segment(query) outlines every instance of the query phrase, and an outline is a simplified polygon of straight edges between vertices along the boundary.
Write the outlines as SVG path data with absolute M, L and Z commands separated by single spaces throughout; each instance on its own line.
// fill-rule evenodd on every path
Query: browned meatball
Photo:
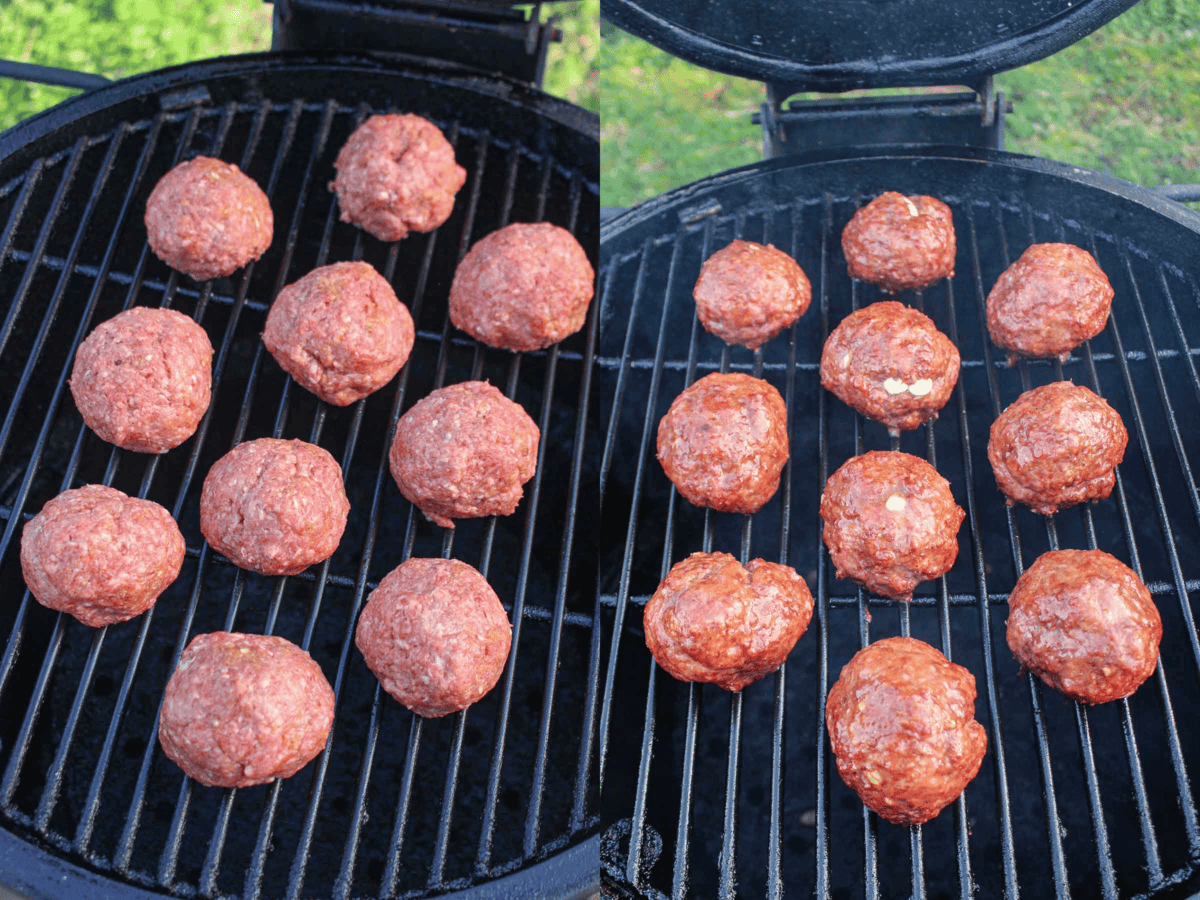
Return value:
M 406 362 L 416 336 L 411 315 L 398 299 L 387 281 L 367 262 L 341 262 L 316 269 L 280 291 L 269 311 L 261 340 L 274 358 L 300 385 L 332 405 L 344 406 L 363 398 L 388 383 Z
M 867 807 L 891 823 L 911 825 L 927 822 L 955 800 L 978 772 L 987 747 L 986 731 L 974 717 L 975 679 L 968 670 L 947 660 L 938 650 L 921 641 L 903 636 L 880 640 L 859 651 L 842 670 L 828 697 L 825 719 L 840 776 Z
M 386 576 L 371 594 L 359 620 L 354 639 L 367 664 L 389 694 L 408 709 L 425 718 L 439 717 L 467 708 L 492 690 L 503 672 L 511 644 L 511 625 L 497 596 L 480 572 L 462 561 L 447 559 L 409 559 Z
M 213 349 L 205 330 L 189 317 L 170 309 L 134 307 L 97 326 L 80 345 L 74 362 L 69 387 L 84 422 L 103 439 L 125 449 L 149 453 L 162 453 L 179 445 L 193 435 L 211 400 Z
M 144 219 L 149 244 L 153 252 L 169 266 L 198 280 L 206 280 L 230 275 L 237 269 L 260 257 L 270 245 L 273 233 L 273 215 L 268 198 L 255 181 L 243 174 L 236 165 L 207 157 L 199 156 L 176 166 L 159 180 L 148 199 Z
M 593 294 L 594 271 L 582 247 L 570 232 L 549 222 L 511 224 L 484 237 L 472 247 L 455 271 L 449 297 L 449 313 L 453 325 L 489 346 L 516 351 L 530 351 L 545 348 L 582 329 Z
M 877 285 L 889 292 L 922 289 L 941 279 L 954 277 L 956 241 L 951 210 L 944 202 L 931 197 L 918 195 L 909 197 L 890 191 L 880 195 L 856 212 L 842 232 L 842 246 L 850 277 Z
M 179 576 L 185 552 L 185 542 L 175 521 L 166 509 L 152 501 L 130 497 L 118 490 L 103 485 L 91 485 L 64 492 L 51 500 L 23 528 L 19 558 L 24 579 L 36 601 L 49 608 L 70 614 L 85 625 L 97 627 L 128 620 L 152 606 L 160 594 Z
M 956 347 L 923 313 L 894 301 L 882 301 L 853 312 L 834 329 L 824 346 L 820 363 L 821 384 L 845 403 L 868 417 L 885 425 L 893 434 L 912 429 L 936 417 L 951 395 L 959 374 L 960 356 Z
M 999 488 L 1008 498 L 1009 506 L 1019 501 L 1041 515 L 1053 515 L 1060 509 L 1088 500 L 1108 498 L 1115 483 L 1114 467 L 1122 461 L 1129 437 L 1120 415 L 1090 389 L 1067 382 L 1054 382 L 1023 393 L 991 425 L 988 454 Z
M 741 345 L 755 351 L 805 314 L 811 302 L 811 285 L 801 267 L 787 254 L 771 245 L 736 240 L 708 258 L 703 265 L 693 292 L 699 319 L 705 329 L 730 344 Z
M 1090 253 L 1074 245 L 1057 243 L 1033 244 L 999 278 L 987 297 L 986 306 L 987 326 L 993 342 L 1004 349 L 1035 357 L 1058 357 L 1064 361 L 1071 350 L 1102 331 L 1109 317 L 1114 291 L 1106 276 Z
M 1061 550 L 1044 553 L 1019 578 L 1008 600 L 1007 643 L 1020 664 L 1053 688 L 1071 698 L 1091 705 L 1131 696 L 1156 669 L 1163 622 L 1147 588 L 1130 568 L 1102 550 Z
M 790 567 L 754 558 L 745 568 L 729 553 L 695 553 L 673 566 L 644 609 L 645 641 L 659 666 L 680 681 L 714 683 L 726 690 L 737 691 L 780 668 L 809 624 L 813 609 L 812 597 L 804 580 Z
M 740 373 L 713 373 L 696 381 L 675 398 L 657 430 L 657 457 L 665 473 L 686 500 L 695 505 L 727 512 L 750 514 L 758 511 L 778 490 L 781 472 L 789 455 L 786 406 L 778 390 L 766 381 Z
M 904 601 L 911 600 L 913 589 L 921 582 L 939 577 L 951 569 L 958 553 L 957 533 L 965 515 L 951 493 L 949 483 L 927 461 L 899 451 L 871 451 L 846 461 L 828 480 L 820 501 L 820 515 L 824 522 L 823 537 L 839 578 L 848 578 L 881 595 Z
M 456 163 L 453 148 L 434 124 L 419 116 L 411 114 L 372 115 L 353 132 L 341 149 L 335 162 L 336 177 L 328 186 L 337 193 L 343 222 L 350 222 L 383 241 L 398 241 L 411 231 L 428 232 L 445 223 L 452 211 L 456 194 L 466 181 L 466 170 Z
M 350 506 L 337 462 L 325 449 L 299 440 L 264 438 L 237 445 L 214 464 L 204 481 L 200 504 L 200 529 L 211 546 L 239 567 L 269 575 L 293 575 L 333 555 L 344 531 Z
M 159 740 L 165 754 L 189 776 L 205 786 L 241 788 L 292 776 L 320 753 L 326 745 L 334 717 L 334 692 L 319 666 L 305 650 L 280 637 L 221 632 L 197 635 L 188 645 L 166 687 L 160 715 Z
M 513 514 L 522 497 L 524 485 L 535 473 L 540 435 L 539 429 L 523 408 L 486 382 L 465 382 L 436 390 L 413 406 L 398 422 L 389 456 L 390 470 L 403 496 L 439 527 L 454 529 L 453 519 Z

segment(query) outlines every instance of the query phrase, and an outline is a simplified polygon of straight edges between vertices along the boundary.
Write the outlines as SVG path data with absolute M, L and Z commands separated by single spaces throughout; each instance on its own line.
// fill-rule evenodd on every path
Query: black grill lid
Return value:
M 795 90 L 842 91 L 859 88 L 957 84 L 974 85 L 985 76 L 1044 58 L 1088 35 L 1133 5 L 1136 0 L 1027 0 L 991 4 L 968 0 L 755 0 L 697 3 L 692 0 L 606 0 L 602 11 L 614 24 L 688 61 L 729 74 L 786 85 Z

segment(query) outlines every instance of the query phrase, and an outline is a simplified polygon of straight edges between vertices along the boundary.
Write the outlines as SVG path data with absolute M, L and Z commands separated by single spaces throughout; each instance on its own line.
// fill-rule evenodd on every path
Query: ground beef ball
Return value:
M 484 237 L 472 247 L 455 271 L 449 297 L 449 312 L 452 324 L 488 346 L 517 351 L 529 351 L 545 348 L 582 329 L 593 294 L 594 271 L 584 250 L 570 232 L 549 222 L 511 224 Z
M 45 607 L 72 615 L 83 624 L 95 627 L 125 621 L 147 610 L 180 573 L 186 546 L 176 522 L 165 508 L 152 501 L 130 497 L 118 490 L 100 485 L 91 485 L 64 492 L 51 500 L 23 528 L 19 558 L 25 581 L 35 599 Z
M 97 326 L 80 345 L 74 362 L 69 387 L 84 422 L 103 439 L 125 449 L 149 453 L 162 453 L 179 445 L 193 435 L 211 400 L 213 346 L 203 328 L 190 318 L 170 309 L 134 307 Z
M 414 325 L 409 311 L 400 303 L 388 282 L 367 262 L 341 262 L 316 269 L 281 291 L 270 308 L 261 340 L 280 366 L 300 384 L 329 404 L 345 407 L 389 383 L 407 360 L 414 342 Z
M 429 232 L 444 223 L 452 212 L 455 196 L 466 180 L 466 171 L 455 162 L 454 150 L 434 124 L 416 115 L 408 114 L 372 115 L 353 132 L 341 149 L 334 164 L 337 174 L 328 187 L 337 192 L 342 221 L 353 223 L 382 241 L 398 241 L 411 231 Z
M 413 406 L 398 422 L 390 453 L 390 470 L 403 496 L 437 525 L 454 529 L 453 519 L 513 514 L 522 497 L 524 485 L 535 473 L 540 435 L 537 425 L 520 406 L 487 382 L 465 382 L 436 390 Z
M 952 567 L 958 552 L 957 533 L 966 513 L 954 501 L 948 482 L 927 461 L 899 451 L 871 451 L 846 461 L 828 480 L 820 501 L 820 514 L 824 522 L 823 537 L 839 578 L 848 578 L 881 595 L 904 601 L 909 601 L 917 584 L 946 574 Z
M 894 301 L 882 301 L 853 312 L 833 330 L 824 346 L 820 364 L 821 384 L 845 403 L 868 417 L 885 425 L 893 434 L 912 429 L 936 417 L 951 395 L 959 374 L 960 356 L 956 347 L 923 313 Z
M 270 245 L 273 233 L 273 215 L 268 198 L 255 181 L 242 173 L 236 165 L 207 157 L 199 156 L 176 166 L 160 179 L 147 201 L 145 224 L 149 244 L 154 253 L 169 266 L 198 280 L 206 280 L 230 275 L 237 269 L 260 257 Z
M 738 344 L 754 351 L 799 319 L 807 310 L 811 301 L 811 285 L 801 267 L 787 254 L 771 245 L 736 240 L 705 260 L 693 291 L 698 317 L 705 329 L 730 344 Z
M 790 567 L 754 558 L 745 568 L 728 553 L 695 553 L 673 566 L 644 609 L 645 642 L 659 665 L 679 681 L 714 683 L 728 691 L 738 691 L 780 668 L 809 624 L 814 604 L 806 582 Z
M 786 406 L 778 390 L 764 380 L 739 373 L 713 373 L 696 381 L 675 398 L 657 430 L 657 457 L 669 479 L 689 503 L 722 511 L 749 514 L 756 512 L 778 491 L 780 475 L 789 455 Z
M 1033 672 L 1047 684 L 1071 698 L 1091 705 L 1131 696 L 1156 669 L 1163 622 L 1147 588 L 1130 568 L 1102 550 L 1061 550 L 1044 553 L 1019 578 L 1009 598 L 1008 645 L 1023 668 Z
M 1115 483 L 1114 467 L 1122 461 L 1129 437 L 1120 415 L 1090 389 L 1067 382 L 1054 382 L 1025 392 L 992 423 L 987 453 L 1000 490 L 1008 497 L 1009 506 L 1019 501 L 1041 515 L 1052 515 L 1062 508 L 1088 500 L 1108 498 Z
M 214 464 L 204 481 L 200 505 L 201 530 L 209 544 L 239 567 L 268 575 L 293 575 L 331 556 L 341 540 L 350 506 L 344 487 L 340 466 L 326 450 L 303 441 L 264 438 L 237 445 Z
M 868 808 L 890 822 L 909 826 L 926 822 L 955 800 L 978 772 L 987 747 L 986 731 L 974 717 L 975 679 L 968 670 L 947 660 L 938 650 L 921 641 L 906 636 L 882 639 L 857 652 L 843 669 L 827 700 L 825 719 L 840 776 Z
M 221 632 L 197 635 L 184 651 L 166 687 L 160 715 L 159 740 L 165 754 L 189 776 L 205 786 L 241 788 L 293 776 L 325 748 L 334 718 L 334 692 L 319 666 L 305 650 L 280 637 Z
M 1074 245 L 1057 243 L 1033 244 L 999 278 L 987 297 L 986 314 L 988 329 L 994 343 L 1001 348 L 1034 357 L 1058 357 L 1065 361 L 1071 350 L 1102 331 L 1109 317 L 1114 291 L 1106 276 L 1090 253 Z M 1009 352 L 1010 362 L 1016 354 Z
M 939 280 L 954 277 L 956 242 L 951 210 L 945 203 L 928 196 L 907 196 L 889 191 L 880 195 L 856 212 L 843 231 L 842 245 L 851 278 L 877 285 L 889 292 L 920 290 Z
M 422 717 L 434 718 L 457 712 L 475 703 L 493 688 L 503 672 L 511 644 L 511 626 L 498 597 L 481 574 L 474 567 L 455 559 L 409 559 L 386 576 L 371 594 L 358 622 L 354 641 L 372 671 L 392 698 Z

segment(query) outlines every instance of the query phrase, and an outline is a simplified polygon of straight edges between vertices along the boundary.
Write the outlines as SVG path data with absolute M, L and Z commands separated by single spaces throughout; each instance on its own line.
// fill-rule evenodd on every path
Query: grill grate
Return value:
M 548 219 L 569 228 L 588 246 L 598 213 L 595 161 L 557 156 L 553 138 L 480 122 L 472 111 L 436 120 L 471 173 L 451 219 L 439 231 L 387 246 L 340 222 L 327 183 L 336 149 L 373 108 L 337 100 L 259 98 L 161 113 L 76 137 L 70 147 L 38 158 L 0 189 L 0 297 L 13 298 L 0 332 L 0 400 L 7 411 L 0 433 L 0 576 L 12 600 L 0 613 L 0 818 L 25 839 L 112 878 L 112 897 L 129 895 L 121 883 L 204 897 L 421 897 L 482 884 L 578 845 L 599 825 L 591 776 L 592 712 L 600 656 L 589 565 L 574 548 L 592 529 L 577 505 L 594 476 L 585 463 L 596 310 L 583 333 L 544 353 L 518 355 L 489 350 L 453 334 L 442 302 L 455 265 L 474 241 L 510 220 Z M 292 780 L 241 790 L 198 790 L 157 750 L 157 710 L 165 682 L 190 637 L 219 628 L 281 634 L 311 651 L 335 687 L 335 727 L 325 754 Z M 492 583 L 514 622 L 513 649 L 498 689 L 468 711 L 425 723 L 386 697 L 351 645 L 357 612 L 381 577 L 410 555 L 453 555 L 475 564 Z M 189 545 L 182 575 L 150 612 L 129 623 L 93 631 L 38 606 L 24 589 L 18 563 L 19 527 L 56 492 L 99 481 L 162 503 L 177 517 Z M 126 453 L 97 440 L 63 399 L 74 349 L 95 324 L 139 303 L 168 306 L 195 316 L 217 345 L 211 408 L 191 442 L 162 458 Z M 386 463 L 396 417 L 435 386 L 486 377 L 529 410 L 542 430 L 538 471 L 516 516 L 465 522 L 453 533 L 432 527 L 395 491 Z M 293 578 L 267 578 L 237 570 L 208 550 L 198 530 L 198 489 L 209 466 L 232 445 L 263 435 L 298 437 L 326 446 L 341 462 L 352 507 L 345 538 L 331 560 Z M 344 410 L 328 407 L 295 386 L 264 353 L 258 337 L 271 296 L 284 284 L 332 259 L 367 259 L 391 281 L 417 323 L 417 344 L 397 383 Z M 233 278 L 194 286 L 149 254 L 139 220 L 150 188 L 173 163 L 198 152 L 233 160 L 264 186 L 276 213 L 276 239 L 266 256 Z
M 599 750 L 606 831 L 602 854 L 605 875 L 612 888 L 655 897 L 717 897 L 848 896 L 1162 896 L 1193 881 L 1200 843 L 1189 772 L 1200 754 L 1200 735 L 1192 725 L 1200 654 L 1191 606 L 1200 517 L 1189 449 L 1196 446 L 1200 290 L 1188 267 L 1198 223 L 1168 231 L 1159 213 L 1062 177 L 961 160 L 885 159 L 816 167 L 765 165 L 714 179 L 710 190 L 690 188 L 685 199 L 664 198 L 632 224 L 616 224 L 604 239 L 598 395 L 608 414 L 600 483 L 603 508 L 602 593 L 611 621 Z M 816 370 L 825 336 L 850 310 L 884 297 L 875 287 L 849 282 L 840 250 L 840 230 L 857 206 L 884 189 L 937 194 L 953 207 L 959 240 L 957 278 L 904 298 L 929 314 L 963 352 L 959 387 L 937 422 L 894 439 L 823 392 Z M 824 729 L 824 699 L 844 662 L 871 639 L 908 633 L 934 644 L 977 676 L 977 716 L 988 731 L 989 751 L 977 780 L 934 823 L 909 829 L 878 823 L 836 774 Z M 1003 638 L 1007 594 L 1025 564 L 1057 546 L 1103 548 L 1130 562 L 1148 584 L 1165 619 L 1162 660 L 1156 675 L 1132 699 L 1090 709 L 1067 701 L 1028 674 L 1021 679 Z M 817 603 L 813 623 L 783 670 L 736 695 L 663 677 L 644 648 L 640 609 L 671 565 L 693 551 L 712 549 L 788 562 L 808 578 Z M 831 577 L 816 510 L 825 478 L 848 457 L 875 448 L 901 449 L 927 458 L 947 477 L 966 515 L 955 569 L 921 588 L 910 607 L 878 598 Z M 714 513 L 682 503 L 653 458 L 653 433 L 671 400 L 700 373 L 731 368 L 766 377 L 787 400 L 792 450 L 780 494 L 753 517 Z M 1112 499 L 1047 519 L 1003 505 L 986 458 L 987 431 L 994 416 L 1029 387 L 1066 377 L 1095 389 L 1123 415 L 1132 437 Z M 1061 239 L 1092 249 L 1118 291 L 1109 328 L 1065 364 L 1023 361 L 1011 369 L 993 355 L 984 322 L 984 297 L 1000 272 L 1030 243 Z M 756 352 L 729 348 L 697 327 L 690 292 L 701 263 L 710 253 L 737 237 L 787 248 L 814 280 L 814 306 L 789 334 Z M 625 706 L 641 711 L 642 729 L 617 727 L 615 713 Z M 616 452 L 639 441 L 636 457 Z

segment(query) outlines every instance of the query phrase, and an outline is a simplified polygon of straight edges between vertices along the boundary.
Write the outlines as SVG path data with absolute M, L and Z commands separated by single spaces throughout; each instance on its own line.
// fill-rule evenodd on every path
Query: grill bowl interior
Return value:
M 1191 888 L 1200 844 L 1190 773 L 1200 762 L 1199 653 L 1191 601 L 1199 588 L 1200 512 L 1193 477 L 1200 420 L 1198 254 L 1200 216 L 1124 182 L 1054 163 L 990 151 L 932 149 L 843 158 L 829 155 L 756 164 L 669 193 L 608 222 L 602 231 L 601 312 L 596 396 L 607 438 L 601 466 L 601 588 L 611 640 L 600 723 L 604 821 L 603 874 L 616 887 L 653 896 L 779 897 L 816 891 L 816 896 L 1169 896 Z M 968 515 L 959 534 L 960 555 L 948 577 L 919 587 L 911 607 L 864 594 L 834 576 L 821 540 L 817 508 L 825 477 L 856 452 L 893 446 L 883 426 L 866 421 L 821 389 L 817 369 L 824 338 L 851 309 L 885 298 L 878 289 L 849 281 L 840 247 L 840 231 L 856 208 L 884 190 L 932 194 L 952 206 L 958 240 L 956 278 L 899 299 L 922 307 L 961 349 L 960 384 L 936 423 L 904 434 L 898 448 L 933 460 Z M 922 829 L 880 822 L 837 777 L 823 725 L 824 698 L 843 665 L 864 642 L 907 632 L 943 649 L 977 678 L 976 716 L 989 732 L 988 756 L 963 797 Z M 1106 549 L 1141 571 L 1165 620 L 1160 669 L 1132 699 L 1086 710 L 1019 672 L 1004 639 L 1006 599 L 1021 568 L 1053 546 Z M 710 549 L 787 562 L 806 577 L 817 601 L 815 618 L 782 671 L 732 696 L 712 686 L 685 686 L 654 668 L 641 632 L 642 607 L 670 566 L 693 551 Z M 757 373 L 779 388 L 789 407 L 792 453 L 780 493 L 753 517 L 707 513 L 678 498 L 654 457 L 654 430 L 673 398 L 694 378 L 724 367 Z M 1006 509 L 986 458 L 987 431 L 998 412 L 1029 387 L 1062 377 L 1093 387 L 1121 413 L 1132 437 L 1111 499 L 1044 519 L 1023 508 Z M 1093 252 L 1117 289 L 1109 328 L 1063 365 L 1027 361 L 1010 368 L 985 335 L 982 300 L 1002 270 L 1032 242 L 1074 242 Z M 736 237 L 773 244 L 793 254 L 814 283 L 814 305 L 792 330 L 759 351 L 731 350 L 697 326 L 691 292 L 703 259 Z
M 47 855 L 102 875 L 85 879 L 98 896 L 127 896 L 131 885 L 191 895 L 253 897 L 422 896 L 469 888 L 517 872 L 537 872 L 539 862 L 583 843 L 597 827 L 588 698 L 594 697 L 593 560 L 572 548 L 592 542 L 590 517 L 577 518 L 577 497 L 594 495 L 594 473 L 585 466 L 587 375 L 596 325 L 544 353 L 517 355 L 481 347 L 449 328 L 445 300 L 455 265 L 473 242 L 509 221 L 551 220 L 572 230 L 596 260 L 599 145 L 584 113 L 520 85 L 437 64 L 266 54 L 168 70 L 121 83 L 45 113 L 0 137 L 0 292 L 6 317 L 0 332 L 0 409 L 7 411 L 0 443 L 0 582 L 8 599 L 0 614 L 0 822 L 29 849 L 29 866 L 12 857 L 4 876 L 35 895 L 52 890 L 36 880 Z M 218 628 L 280 634 L 309 648 L 338 693 L 331 749 L 287 782 L 232 792 L 194 787 L 157 749 L 155 722 L 163 686 L 187 639 Z M 377 581 L 409 555 L 463 558 L 483 571 L 517 624 L 509 668 L 496 690 L 467 712 L 424 723 L 382 693 L 352 644 L 356 614 Z M 97 632 L 41 608 L 25 593 L 17 558 L 21 523 L 64 488 L 101 481 L 160 502 L 177 516 L 189 548 L 181 576 L 147 616 Z M 197 436 L 159 459 L 115 450 L 84 428 L 64 386 L 75 345 L 96 324 L 134 304 L 170 306 L 198 318 L 216 348 L 213 405 Z M 415 515 L 388 475 L 385 457 L 395 419 L 434 387 L 485 377 L 523 405 L 543 430 L 539 473 L 513 517 L 462 522 L 452 536 Z M 207 550 L 197 527 L 199 487 L 210 465 L 236 442 L 271 435 L 314 440 L 341 461 L 352 507 L 345 537 L 330 563 L 285 580 L 240 572 Z M 258 341 L 270 300 L 281 286 L 323 263 L 361 257 L 385 274 L 414 315 L 419 337 L 399 379 L 357 405 L 331 409 L 291 383 Z M 336 152 L 359 120 L 389 108 L 421 113 L 442 127 L 470 175 L 450 220 L 437 231 L 386 245 L 337 220 L 336 200 L 327 188 Z M 269 192 L 276 220 L 273 245 L 254 266 L 203 286 L 174 273 L 147 251 L 141 213 L 154 182 L 178 160 L 200 152 L 235 162 Z M 564 884 L 588 871 L 586 857 L 573 854 L 575 871 L 554 876 Z

